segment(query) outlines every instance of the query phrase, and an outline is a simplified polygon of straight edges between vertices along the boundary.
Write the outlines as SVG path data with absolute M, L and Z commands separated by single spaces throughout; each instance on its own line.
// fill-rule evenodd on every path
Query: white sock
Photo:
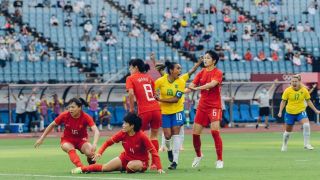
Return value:
M 40 119 L 40 130 L 43 130 L 44 128 L 44 121 L 41 121 Z
M 161 146 L 159 147 L 165 147 L 166 145 L 166 140 L 163 132 L 162 131 L 162 135 Z
M 179 135 L 174 135 L 172 136 L 173 142 L 173 161 L 177 163 L 178 165 L 179 155 L 181 144 L 181 136 Z
M 181 126 L 179 134 L 181 139 L 181 147 L 183 145 L 184 139 L 184 126 Z
M 288 141 L 290 137 L 291 132 L 289 132 L 285 131 L 283 134 L 283 145 L 287 146 Z
M 304 142 L 304 146 L 311 144 L 310 143 L 310 124 L 308 123 L 304 123 L 303 126 L 303 130 Z
M 168 151 L 172 150 L 171 147 L 171 138 L 168 140 L 164 138 L 165 140 L 165 144 L 167 148 Z

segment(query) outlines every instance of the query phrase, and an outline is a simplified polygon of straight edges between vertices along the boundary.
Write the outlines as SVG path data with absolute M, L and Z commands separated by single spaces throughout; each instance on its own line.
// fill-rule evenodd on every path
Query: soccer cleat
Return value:
M 256 126 L 256 130 L 257 128 L 258 130 L 259 124 L 256 124 L 255 128 Z
M 192 164 L 192 167 L 195 168 L 199 166 L 201 159 L 202 161 L 203 155 L 199 156 L 201 157 L 195 157 Z
M 171 162 L 173 162 L 173 153 L 171 149 L 169 152 L 168 150 L 168 160 Z
M 281 151 L 284 152 L 288 151 L 287 150 L 287 145 L 282 145 Z
M 222 169 L 224 165 L 223 161 L 219 160 L 216 162 L 216 168 L 218 169 Z
M 93 161 L 92 158 L 87 157 L 87 161 L 89 165 L 97 163 L 95 162 L 97 161 Z
M 315 148 L 309 144 L 303 147 L 308 150 L 313 150 Z
M 81 167 L 78 167 L 71 170 L 72 175 L 73 174 L 82 174 L 83 173 Z
M 172 162 L 170 166 L 167 168 L 170 170 L 175 170 L 177 167 L 177 163 L 176 162 Z

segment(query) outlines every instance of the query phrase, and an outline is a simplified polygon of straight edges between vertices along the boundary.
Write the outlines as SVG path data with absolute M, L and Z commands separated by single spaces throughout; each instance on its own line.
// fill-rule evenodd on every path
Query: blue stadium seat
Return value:
M 115 109 L 115 113 L 116 123 L 114 124 L 121 125 L 123 123 L 123 119 L 126 113 L 126 112 L 123 106 L 116 106 Z
M 252 122 L 255 120 L 251 117 L 249 109 L 249 105 L 247 104 L 240 104 L 240 111 L 241 117 L 241 121 L 246 122 Z

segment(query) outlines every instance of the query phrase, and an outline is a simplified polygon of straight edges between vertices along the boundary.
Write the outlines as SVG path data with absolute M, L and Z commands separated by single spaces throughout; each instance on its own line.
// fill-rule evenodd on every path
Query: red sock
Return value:
M 84 172 L 102 172 L 102 164 L 91 164 L 93 165 L 85 166 L 81 167 L 81 170 Z
M 155 148 L 158 153 L 159 147 L 159 145 L 158 140 L 151 140 L 151 141 Z
M 75 149 L 73 149 L 69 151 L 68 154 L 71 161 L 76 167 L 82 167 L 83 165 L 81 162 L 81 161 L 78 155 L 77 154 Z
M 200 135 L 193 134 L 193 144 L 197 157 L 201 157 L 201 144 Z
M 211 129 L 211 133 L 215 143 L 215 147 L 217 156 L 217 159 L 222 161 L 222 157 L 223 145 L 222 140 L 220 135 L 220 131 L 212 130 Z

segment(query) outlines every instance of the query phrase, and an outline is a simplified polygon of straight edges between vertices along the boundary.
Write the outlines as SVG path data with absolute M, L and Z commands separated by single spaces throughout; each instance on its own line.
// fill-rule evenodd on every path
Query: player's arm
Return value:
M 281 103 L 280 104 L 279 112 L 278 113 L 278 117 L 281 118 L 282 117 L 282 113 L 287 101 L 282 99 Z
M 276 84 L 278 81 L 278 79 L 275 79 L 274 82 L 270 88 L 269 87 L 268 94 L 272 93 L 270 92 L 274 90 L 272 89 L 274 89 Z
M 54 128 L 57 124 L 56 124 L 54 120 L 45 130 L 39 139 L 38 139 L 34 145 L 35 148 L 38 148 L 43 142 L 46 137 Z
M 217 80 L 212 80 L 212 81 L 201 86 L 195 87 L 190 87 L 189 85 L 189 88 L 195 91 L 200 90 L 205 90 L 210 89 L 220 84 L 219 83 Z
M 157 151 L 153 145 L 152 144 L 148 137 L 144 136 L 143 139 L 143 141 L 145 145 L 148 150 L 148 151 L 151 155 L 152 159 L 152 164 L 155 164 L 159 173 L 162 174 L 160 173 L 165 173 L 162 169 L 162 167 L 160 157 Z
M 320 112 L 314 105 L 310 99 L 306 100 L 307 104 L 315 113 L 319 114 Z
M 188 71 L 188 75 L 191 76 L 197 69 L 201 64 L 203 60 L 203 56 L 201 56 L 198 60 L 196 64 Z
M 177 91 L 175 96 L 171 98 L 166 98 L 160 99 L 159 97 L 158 101 L 160 102 L 169 103 L 177 103 L 182 96 L 183 96 L 183 92 L 179 91 Z
M 94 155 L 93 160 L 95 161 L 99 160 L 106 149 L 115 143 L 117 143 L 121 141 L 122 139 L 122 131 L 119 131 L 119 132 L 112 136 L 111 138 L 107 139 L 99 149 L 98 152 Z
M 310 95 L 313 91 L 314 91 L 317 86 L 317 84 L 313 84 L 311 89 L 308 91 Z
M 100 135 L 100 133 L 96 125 L 94 125 L 90 127 L 93 133 L 94 133 L 92 147 L 93 145 L 92 149 L 93 147 L 93 152 L 95 152 L 97 145 Z
M 134 112 L 134 90 L 133 89 L 129 89 L 128 91 L 129 105 L 129 112 Z

